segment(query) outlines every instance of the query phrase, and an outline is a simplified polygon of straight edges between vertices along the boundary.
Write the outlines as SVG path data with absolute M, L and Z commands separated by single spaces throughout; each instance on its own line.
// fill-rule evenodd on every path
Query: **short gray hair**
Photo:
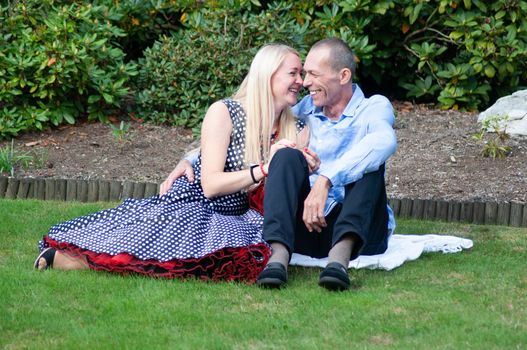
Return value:
M 351 70 L 353 77 L 355 74 L 356 66 L 356 62 L 355 55 L 353 51 L 348 45 L 348 44 L 341 39 L 334 37 L 321 40 L 317 42 L 312 46 L 311 50 L 322 48 L 329 48 L 330 52 L 329 57 L 329 63 L 332 69 L 336 71 L 340 71 L 342 69 L 347 68 Z

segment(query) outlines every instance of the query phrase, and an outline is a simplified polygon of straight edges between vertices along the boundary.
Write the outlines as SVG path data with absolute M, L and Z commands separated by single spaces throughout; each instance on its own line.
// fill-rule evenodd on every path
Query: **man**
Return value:
M 309 51 L 304 64 L 305 79 L 303 85 L 310 93 L 293 108 L 294 113 L 308 122 L 311 132 L 309 150 L 300 151 L 290 148 L 279 150 L 274 156 L 270 164 L 265 190 L 263 238 L 272 246 L 272 254 L 267 265 L 258 278 L 257 284 L 263 287 L 278 288 L 287 283 L 287 266 L 293 252 L 317 258 L 328 257 L 328 264 L 320 274 L 319 285 L 331 290 L 345 290 L 351 286 L 347 271 L 348 262 L 360 254 L 369 255 L 384 253 L 389 236 L 395 227 L 393 214 L 387 203 L 384 179 L 384 163 L 396 151 L 396 138 L 393 128 L 394 118 L 393 109 L 388 99 L 378 94 L 366 99 L 358 85 L 352 82 L 356 66 L 353 52 L 344 41 L 336 38 L 320 40 Z M 161 186 L 161 192 L 168 190 L 174 179 L 184 174 L 192 179 L 192 170 L 182 161 Z M 320 166 L 316 172 L 310 175 L 309 170 L 320 161 Z
M 331 290 L 343 290 L 351 287 L 347 271 L 348 262 L 360 254 L 370 255 L 383 253 L 386 249 L 388 238 L 395 226 L 392 212 L 387 203 L 384 179 L 384 163 L 396 151 L 396 138 L 393 128 L 394 118 L 393 109 L 388 99 L 378 94 L 366 99 L 359 86 L 351 82 L 355 72 L 355 63 L 353 51 L 341 39 L 331 38 L 317 42 L 308 53 L 304 65 L 305 76 L 303 85 L 310 93 L 296 105 L 293 111 L 301 118 L 307 120 L 311 130 L 309 151 L 319 157 L 321 164 L 317 172 L 309 175 L 309 167 L 303 154 L 295 149 L 286 149 L 278 151 L 271 162 L 265 192 L 263 238 L 272 246 L 272 256 L 256 282 L 262 287 L 282 287 L 287 281 L 287 265 L 293 252 L 319 258 L 328 257 L 328 264 L 320 274 L 319 285 Z

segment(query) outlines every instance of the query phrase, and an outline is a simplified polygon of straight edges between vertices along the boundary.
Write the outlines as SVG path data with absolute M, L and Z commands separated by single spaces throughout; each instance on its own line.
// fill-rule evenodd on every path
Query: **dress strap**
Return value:
M 232 139 L 244 143 L 245 137 L 246 119 L 246 115 L 244 110 L 240 102 L 232 99 L 225 99 L 221 101 L 227 106 L 230 116 L 232 123 Z

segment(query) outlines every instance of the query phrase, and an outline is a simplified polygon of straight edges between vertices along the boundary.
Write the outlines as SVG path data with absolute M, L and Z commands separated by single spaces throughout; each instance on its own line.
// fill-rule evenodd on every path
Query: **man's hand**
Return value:
M 309 173 L 311 174 L 315 172 L 319 169 L 321 162 L 317 154 L 313 152 L 306 147 L 302 151 L 303 154 L 308 164 L 309 169 Z
M 194 172 L 191 164 L 187 159 L 182 159 L 177 165 L 164 182 L 160 185 L 160 189 L 159 194 L 161 196 L 167 193 L 170 189 L 173 183 L 180 177 L 184 175 L 187 177 L 189 182 L 194 182 Z
M 324 209 L 331 183 L 329 179 L 322 175 L 318 177 L 304 203 L 303 220 L 309 232 L 313 232 L 314 230 L 320 233 L 323 227 L 327 226 L 324 215 Z

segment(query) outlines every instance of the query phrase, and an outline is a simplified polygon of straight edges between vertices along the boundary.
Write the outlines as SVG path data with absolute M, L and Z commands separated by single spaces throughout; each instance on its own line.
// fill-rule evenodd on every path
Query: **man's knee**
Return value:
M 344 202 L 346 203 L 348 198 L 352 198 L 355 200 L 359 200 L 368 202 L 371 201 L 377 201 L 385 192 L 384 165 L 377 170 L 373 172 L 365 174 L 363 177 L 354 183 L 345 186 L 345 197 Z
M 357 183 L 364 182 L 377 182 L 381 181 L 384 182 L 385 168 L 385 167 L 383 163 L 379 168 L 378 170 L 368 173 L 364 174 L 362 178 L 361 179 L 357 181 Z

